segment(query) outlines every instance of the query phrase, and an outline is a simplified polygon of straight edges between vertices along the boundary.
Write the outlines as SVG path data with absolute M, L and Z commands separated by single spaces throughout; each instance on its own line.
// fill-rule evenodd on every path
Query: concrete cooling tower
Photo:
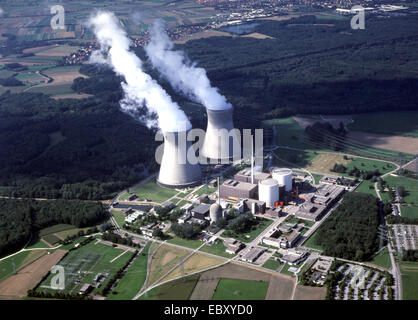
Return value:
M 239 142 L 239 147 L 234 150 L 233 145 L 234 137 L 229 135 L 230 130 L 234 129 L 233 120 L 232 121 L 233 107 L 223 110 L 216 110 L 206 109 L 208 119 L 206 133 L 201 154 L 208 159 L 215 159 L 219 161 L 225 161 L 237 157 L 241 158 L 241 144 L 240 140 L 235 140 Z M 229 134 L 220 134 L 218 130 L 226 129 Z
M 179 138 L 186 140 L 187 132 L 169 132 L 164 134 L 164 150 L 161 162 L 159 174 L 157 179 L 157 183 L 164 187 L 173 188 L 181 188 L 192 187 L 200 184 L 202 176 L 199 164 L 192 164 L 188 161 L 185 150 L 189 151 L 192 146 L 192 142 L 189 141 L 179 142 Z

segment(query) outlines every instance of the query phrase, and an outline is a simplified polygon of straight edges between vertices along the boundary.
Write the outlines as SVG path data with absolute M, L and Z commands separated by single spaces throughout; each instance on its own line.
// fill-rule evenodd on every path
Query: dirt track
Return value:
M 63 250 L 56 250 L 54 253 L 44 256 L 38 259 L 34 262 L 29 265 L 18 271 L 18 273 L 7 278 L 0 283 L 0 300 L 3 295 L 5 298 L 10 297 L 14 297 L 18 298 L 26 296 L 28 290 L 34 288 L 50 270 L 54 265 L 58 263 L 67 251 Z

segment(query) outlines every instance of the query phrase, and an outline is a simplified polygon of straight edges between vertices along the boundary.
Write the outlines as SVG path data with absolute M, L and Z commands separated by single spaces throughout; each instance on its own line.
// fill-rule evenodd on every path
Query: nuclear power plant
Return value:
M 232 116 L 233 116 L 233 108 L 232 106 L 226 109 L 216 110 L 206 109 L 207 115 L 207 126 L 205 138 L 201 152 L 204 157 L 218 161 L 218 162 L 227 161 L 234 158 L 241 157 L 241 142 L 235 134 Z M 236 144 L 234 149 L 234 140 Z
M 186 140 L 188 130 L 181 132 L 172 132 L 164 133 L 164 151 L 161 162 L 159 174 L 157 181 L 161 186 L 171 188 L 183 188 L 192 187 L 200 184 L 202 179 L 201 169 L 198 163 L 194 164 L 190 163 L 187 155 L 192 147 L 193 149 L 192 142 Z M 191 152 L 195 152 L 192 149 Z

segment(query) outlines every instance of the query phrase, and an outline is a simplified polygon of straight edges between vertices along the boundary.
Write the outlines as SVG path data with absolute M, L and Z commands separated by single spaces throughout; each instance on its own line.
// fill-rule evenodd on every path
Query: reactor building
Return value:
M 201 169 L 198 163 L 194 164 L 190 163 L 187 155 L 189 151 L 194 152 L 193 150 L 192 142 L 186 139 L 188 130 L 183 132 L 172 132 L 164 133 L 164 149 L 157 181 L 158 184 L 164 187 L 173 188 L 181 188 L 192 187 L 200 184 L 202 177 Z M 184 138 L 184 142 L 179 140 Z
M 234 158 L 241 158 L 241 141 L 234 131 L 233 118 L 232 120 L 233 110 L 232 105 L 231 108 L 219 110 L 206 109 L 208 118 L 207 123 L 207 127 L 202 149 L 201 155 L 209 159 L 212 159 L 218 162 L 228 161 Z
M 274 168 L 272 172 L 272 178 L 276 180 L 280 186 L 284 186 L 284 188 L 286 192 L 290 192 L 292 190 L 293 180 L 293 173 L 291 169 L 285 168 Z
M 265 202 L 267 207 L 273 207 L 279 200 L 279 184 L 277 180 L 270 178 L 269 179 L 261 180 L 258 185 L 258 188 L 259 200 Z

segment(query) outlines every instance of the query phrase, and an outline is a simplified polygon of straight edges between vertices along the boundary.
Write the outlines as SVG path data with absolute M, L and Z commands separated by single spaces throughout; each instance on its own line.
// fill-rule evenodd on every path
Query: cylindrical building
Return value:
M 277 180 L 280 185 L 285 185 L 285 190 L 288 192 L 292 190 L 292 181 L 293 173 L 291 169 L 285 168 L 277 168 L 272 171 L 272 175 L 273 179 Z
M 273 207 L 275 203 L 279 201 L 279 185 L 277 180 L 273 179 L 269 178 L 271 179 L 266 179 L 259 182 L 258 195 L 259 193 L 259 200 L 262 201 L 266 202 L 266 206 L 271 207 Z
M 188 157 L 188 152 L 193 153 L 192 147 L 193 149 L 192 142 L 186 140 L 187 135 L 187 131 L 183 132 L 168 132 L 164 133 L 164 150 L 161 162 L 159 174 L 157 181 L 161 186 L 171 188 L 182 188 L 191 187 L 200 184 L 201 180 L 201 170 L 199 164 L 190 164 Z
M 220 162 L 229 160 L 235 157 L 241 157 L 241 142 L 233 130 L 234 128 L 232 117 L 233 111 L 233 107 L 222 110 L 216 110 L 206 109 L 208 119 L 206 133 L 201 153 L 201 155 L 209 159 L 214 159 Z M 234 146 L 234 140 L 235 142 L 235 149 Z
M 210 207 L 210 212 L 209 210 L 211 223 L 218 221 L 222 216 L 222 208 L 219 204 L 215 203 L 213 203 Z

